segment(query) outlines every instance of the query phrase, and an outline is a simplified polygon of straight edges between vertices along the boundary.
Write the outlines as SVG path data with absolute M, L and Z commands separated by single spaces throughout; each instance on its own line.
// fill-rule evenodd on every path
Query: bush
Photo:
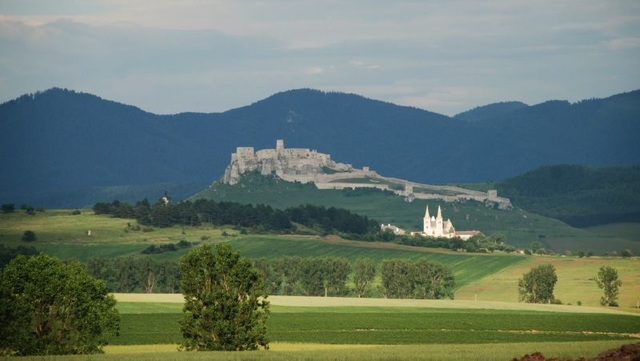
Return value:
M 23 235 L 22 237 L 22 241 L 28 242 L 32 242 L 37 240 L 36 233 L 30 230 L 26 230 Z
M 74 210 L 69 214 L 74 215 L 80 215 L 81 213 L 81 211 L 76 209 Z
M 15 211 L 15 204 L 2 204 L 1 207 L 3 213 L 11 213 Z

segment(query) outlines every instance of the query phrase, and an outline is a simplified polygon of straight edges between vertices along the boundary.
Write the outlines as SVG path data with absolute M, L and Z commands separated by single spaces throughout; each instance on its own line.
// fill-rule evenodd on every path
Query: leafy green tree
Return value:
M 300 256 L 284 256 L 276 259 L 274 263 L 274 270 L 277 272 L 282 274 L 284 279 L 284 294 L 291 295 L 298 293 L 297 289 L 302 276 L 301 272 L 303 260 Z
M 325 297 L 330 293 L 337 296 L 346 294 L 347 292 L 346 282 L 348 277 L 351 272 L 351 268 L 348 259 L 340 257 L 329 257 L 324 259 L 323 266 L 325 270 L 324 274 L 325 278 L 324 282 L 325 284 Z
M 243 258 L 229 244 L 219 244 L 214 249 L 205 245 L 192 250 L 179 261 L 183 274 L 182 283 L 182 291 L 185 297 L 184 314 L 179 326 L 183 336 L 182 348 L 188 350 L 222 350 L 229 351 L 254 350 L 260 347 L 268 348 L 268 340 L 266 336 L 266 323 L 269 313 L 269 309 L 261 273 L 255 268 L 249 259 Z
M 32 242 L 37 240 L 36 233 L 30 230 L 28 230 L 24 232 L 22 237 L 22 241 L 28 242 Z
M 355 265 L 354 280 L 355 287 L 359 298 L 365 295 L 376 274 L 376 270 L 375 265 L 370 258 L 362 258 L 357 260 Z
M 550 264 L 544 264 L 533 268 L 520 279 L 518 284 L 519 290 L 519 301 L 524 301 L 530 303 L 550 303 L 555 301 L 553 293 L 555 285 L 557 281 L 557 277 L 554 266 Z
M 283 274 L 275 269 L 274 264 L 275 263 L 264 257 L 262 257 L 254 260 L 254 266 L 262 272 L 263 278 L 267 292 L 271 294 L 279 294 L 283 281 Z
M 100 353 L 108 335 L 117 333 L 119 326 L 119 316 L 115 307 L 116 301 L 109 293 L 103 281 L 96 281 L 87 271 L 83 265 L 77 262 L 67 263 L 44 254 L 31 257 L 18 256 L 0 273 L 0 321 L 2 325 L 0 333 L 0 351 L 22 355 L 77 354 Z
M 299 282 L 304 294 L 308 296 L 319 296 L 327 293 L 325 286 L 326 274 L 325 259 L 318 257 L 311 257 L 309 258 L 303 258 L 300 267 L 300 276 Z
M 621 253 L 622 257 L 627 258 L 629 258 L 633 256 L 633 252 L 629 249 L 626 249 Z
M 445 266 L 438 263 L 433 263 L 423 259 L 413 262 L 412 276 L 413 288 L 417 298 L 432 299 L 454 298 L 453 290 L 455 286 L 455 279 L 453 274 L 450 269 Z
M 606 306 L 618 306 L 617 300 L 618 296 L 619 290 L 622 284 L 618 277 L 617 269 L 613 268 L 609 266 L 601 266 L 596 279 L 597 286 L 604 290 L 604 294 L 600 301 L 601 305 Z
M 397 259 L 385 259 L 381 264 L 381 273 L 383 293 L 385 297 L 394 298 L 407 298 L 413 294 L 412 269 L 411 263 L 405 259 L 395 258 Z

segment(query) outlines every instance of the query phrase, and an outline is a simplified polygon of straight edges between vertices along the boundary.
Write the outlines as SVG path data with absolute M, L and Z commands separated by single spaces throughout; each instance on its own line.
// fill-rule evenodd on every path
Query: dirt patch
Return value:
M 536 352 L 532 354 L 528 354 L 520 358 L 513 358 L 512 361 L 640 361 L 640 342 L 635 344 L 624 345 L 619 348 L 610 350 L 603 352 L 596 357 L 588 359 L 586 358 L 569 359 L 559 358 L 545 358 L 543 354 L 539 352 Z

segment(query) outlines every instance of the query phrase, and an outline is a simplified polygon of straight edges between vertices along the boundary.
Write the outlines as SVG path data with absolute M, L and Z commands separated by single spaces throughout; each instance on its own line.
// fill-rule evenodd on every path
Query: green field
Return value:
M 274 306 L 268 324 L 268 336 L 271 342 L 271 350 L 239 353 L 219 352 L 176 352 L 176 345 L 182 340 L 177 322 L 181 317 L 181 303 L 118 302 L 118 307 L 122 316 L 121 334 L 112 339 L 104 355 L 64 357 L 73 360 L 197 360 L 203 359 L 224 360 L 430 360 L 506 360 L 539 350 L 549 357 L 592 357 L 603 350 L 638 341 L 630 335 L 640 332 L 639 317 L 631 315 L 556 313 L 536 311 L 454 308 L 337 306 L 333 307 L 304 307 L 309 303 L 314 304 L 316 298 L 297 298 L 293 301 L 301 306 Z M 49 357 L 20 358 L 20 360 L 57 360 L 63 358 Z M 164 295 L 144 295 L 149 299 L 167 300 Z
M 346 190 L 317 190 L 314 185 L 293 183 L 248 176 L 239 184 L 233 186 L 217 183 L 193 197 L 200 198 L 258 204 L 267 204 L 280 209 L 307 203 L 348 209 L 360 214 L 366 215 L 383 223 L 391 223 L 408 230 L 421 230 L 426 204 L 432 211 L 441 205 L 445 219 L 450 217 L 457 230 L 479 230 L 488 235 L 499 233 L 505 235 L 509 243 L 517 247 L 527 248 L 533 242 L 540 242 L 545 248 L 549 248 L 561 253 L 567 250 L 588 252 L 592 251 L 599 255 L 615 250 L 619 253 L 625 249 L 632 249 L 636 254 L 640 254 L 640 242 L 634 242 L 640 238 L 640 225 L 631 233 L 601 232 L 592 232 L 587 229 L 574 228 L 558 220 L 546 217 L 520 209 L 500 210 L 486 207 L 484 203 L 472 201 L 451 203 L 432 201 L 418 200 L 408 203 L 402 198 L 391 193 L 372 189 Z

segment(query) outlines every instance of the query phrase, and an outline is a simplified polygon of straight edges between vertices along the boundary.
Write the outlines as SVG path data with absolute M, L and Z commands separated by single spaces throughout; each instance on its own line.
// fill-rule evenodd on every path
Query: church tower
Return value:
M 427 235 L 431 235 L 431 218 L 429 212 L 429 208 L 427 204 L 426 209 L 425 216 L 423 220 L 423 233 Z
M 436 237 L 437 235 L 438 237 L 443 236 L 443 220 L 441 208 L 439 205 L 438 208 L 436 219 L 435 232 L 434 231 Z

